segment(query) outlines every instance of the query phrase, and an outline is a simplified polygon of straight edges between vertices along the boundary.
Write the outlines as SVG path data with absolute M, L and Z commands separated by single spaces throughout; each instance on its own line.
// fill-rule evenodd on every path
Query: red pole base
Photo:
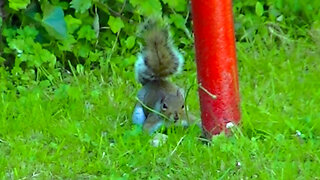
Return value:
M 240 100 L 236 59 L 235 40 L 233 23 L 232 6 L 231 0 L 192 0 L 192 8 L 194 28 L 198 79 L 199 83 L 205 90 L 199 88 L 200 103 L 201 109 L 201 114 L 203 129 L 211 135 L 217 134 L 226 129 L 226 124 L 230 122 L 237 124 L 240 120 L 240 110 L 239 106 Z M 212 98 L 207 92 L 216 95 L 216 99 Z

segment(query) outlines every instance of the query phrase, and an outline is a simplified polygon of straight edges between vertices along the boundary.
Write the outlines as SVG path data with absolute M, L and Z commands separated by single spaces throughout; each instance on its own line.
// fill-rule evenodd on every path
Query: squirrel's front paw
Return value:
M 167 135 L 160 133 L 159 133 L 155 134 L 155 135 L 151 141 L 151 145 L 155 147 L 158 147 L 163 145 L 167 141 L 168 137 Z

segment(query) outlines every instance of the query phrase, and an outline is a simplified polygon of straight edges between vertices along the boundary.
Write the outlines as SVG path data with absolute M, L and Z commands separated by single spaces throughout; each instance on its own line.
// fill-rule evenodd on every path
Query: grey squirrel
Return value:
M 143 86 L 138 93 L 138 98 L 140 101 L 135 106 L 133 114 L 133 123 L 135 124 L 142 125 L 144 130 L 150 133 L 157 131 L 160 127 L 178 123 L 180 121 L 185 117 L 185 100 L 182 89 L 171 82 L 166 78 L 181 71 L 184 61 L 183 57 L 173 45 L 167 27 L 161 27 L 154 21 L 149 21 L 146 25 L 144 30 L 143 37 L 145 44 L 142 52 L 138 56 L 135 65 L 135 70 L 136 78 Z M 152 109 L 158 113 L 156 113 L 149 110 Z M 181 124 L 187 124 L 184 120 Z M 160 115 L 161 113 L 164 117 Z

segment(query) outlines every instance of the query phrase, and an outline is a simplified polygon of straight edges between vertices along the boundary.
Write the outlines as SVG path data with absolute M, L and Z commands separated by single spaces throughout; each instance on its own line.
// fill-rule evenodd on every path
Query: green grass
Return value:
M 111 78 L 103 73 L 96 75 L 92 73 L 79 74 L 48 89 L 45 84 L 31 86 L 27 89 L 20 88 L 18 93 L 0 93 L 0 176 L 4 179 L 36 178 L 45 179 L 49 178 L 76 179 L 86 178 L 137 179 L 238 179 L 242 178 L 271 179 L 320 179 L 320 173 L 320 80 L 319 47 L 308 38 L 294 39 L 282 39 L 278 37 L 262 37 L 257 34 L 253 42 L 237 42 L 237 48 L 241 95 L 242 123 L 231 137 L 220 135 L 213 138 L 211 145 L 206 145 L 198 140 L 199 130 L 195 128 L 184 131 L 180 129 L 170 133 L 168 142 L 157 148 L 151 146 L 149 142 L 153 138 L 143 133 L 136 136 L 128 135 L 132 128 L 131 113 L 139 86 L 133 82 L 133 72 L 115 71 Z M 190 87 L 195 81 L 195 67 L 190 57 L 187 62 L 192 69 L 176 78 L 177 82 L 186 88 Z M 196 89 L 192 88 L 189 99 L 190 111 L 200 115 Z M 302 134 L 297 137 L 297 131 Z

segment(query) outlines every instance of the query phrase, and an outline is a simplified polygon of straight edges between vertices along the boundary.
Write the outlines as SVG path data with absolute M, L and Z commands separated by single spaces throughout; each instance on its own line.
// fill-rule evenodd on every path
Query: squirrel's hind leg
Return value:
M 133 112 L 132 119 L 134 124 L 139 125 L 143 125 L 146 119 L 146 117 L 144 113 L 143 108 L 140 104 L 137 104 L 134 109 Z

